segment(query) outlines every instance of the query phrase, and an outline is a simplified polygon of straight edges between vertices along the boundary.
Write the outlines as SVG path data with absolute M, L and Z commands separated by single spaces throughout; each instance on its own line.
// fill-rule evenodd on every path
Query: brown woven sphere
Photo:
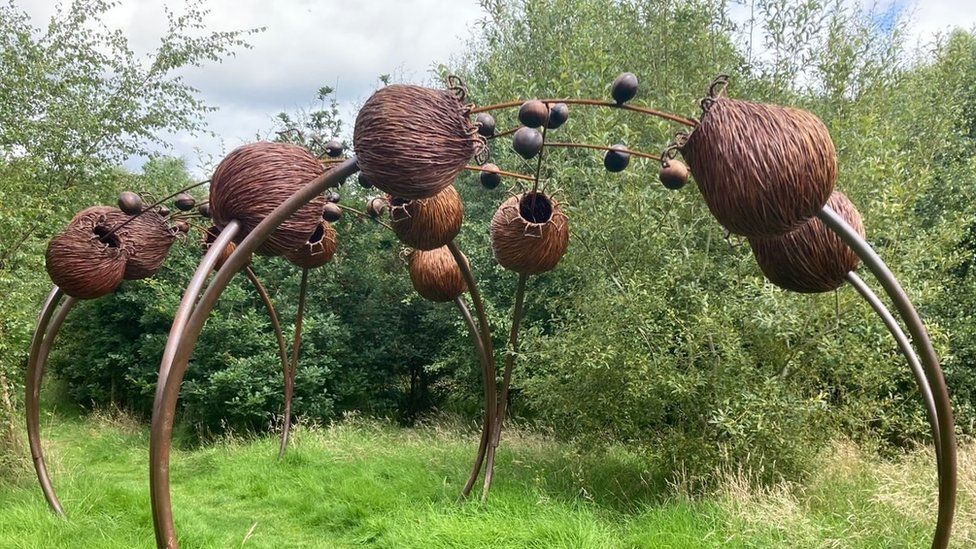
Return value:
M 453 300 L 467 289 L 466 283 L 460 269 L 453 256 L 446 246 L 430 250 L 414 250 L 409 257 L 409 269 L 411 281 L 414 288 L 420 295 L 426 299 L 437 302 L 445 302 Z
M 154 275 L 159 271 L 166 259 L 176 237 L 159 214 L 154 211 L 148 211 L 133 219 L 122 230 L 127 234 L 123 235 L 131 245 L 132 251 L 127 262 L 124 276 L 125 280 L 135 280 L 148 278 Z M 122 216 L 120 223 L 130 218 L 120 211 L 116 210 L 118 214 Z
M 107 211 L 121 211 L 105 206 L 97 206 L 83 211 L 76 215 L 65 229 L 50 241 L 46 251 L 46 269 L 52 281 L 68 295 L 78 299 L 92 299 L 112 293 L 122 282 L 131 248 L 119 232 L 107 236 L 114 225 L 108 218 Z
M 721 224 L 732 233 L 748 236 L 772 236 L 784 234 L 800 226 L 819 211 L 833 190 L 837 174 L 837 159 L 834 145 L 826 128 L 819 118 L 805 110 L 718 97 L 703 118 L 681 150 L 711 211 Z
M 445 245 L 452 241 L 460 231 L 463 218 L 464 207 L 458 191 L 452 184 L 433 197 L 423 199 L 407 200 L 387 196 L 390 205 L 391 225 L 398 238 L 407 245 L 422 250 L 431 250 Z
M 208 251 L 222 230 L 215 226 L 210 226 L 203 234 L 202 242 L 205 252 Z M 214 270 L 219 270 L 230 257 L 232 253 L 236 250 L 236 244 L 233 242 L 228 242 L 223 251 L 218 256 L 214 266 Z
M 337 233 L 330 223 L 322 221 L 318 226 L 305 244 L 297 249 L 287 252 L 284 256 L 287 260 L 297 266 L 310 269 L 322 266 L 332 260 L 337 248 Z
M 542 193 L 534 193 L 530 192 L 508 198 L 498 209 L 491 220 L 491 244 L 496 259 L 503 267 L 521 274 L 538 274 L 554 269 L 567 250 L 569 238 L 569 223 L 558 202 Z
M 243 231 L 236 240 L 240 241 L 277 207 L 308 183 L 323 173 L 325 169 L 315 156 L 302 147 L 292 144 L 257 142 L 237 148 L 221 161 L 211 179 L 210 192 L 211 216 L 216 226 L 222 227 L 236 218 L 242 225 Z M 281 255 L 304 244 L 321 220 L 325 198 L 317 195 L 312 201 L 302 207 L 277 228 L 256 252 L 263 255 Z
M 406 199 L 430 198 L 452 183 L 471 158 L 484 144 L 484 137 L 478 134 L 476 126 L 470 122 L 465 106 L 451 92 L 409 85 L 391 85 L 380 89 L 367 100 L 358 114 L 354 131 L 354 146 L 360 169 L 371 183 L 388 194 Z
M 847 273 L 856 269 L 860 259 L 843 241 L 818 218 L 812 218 L 800 227 L 787 234 L 768 238 L 752 237 L 748 239 L 756 260 L 765 276 L 774 284 L 784 289 L 802 293 L 819 293 L 833 290 L 844 284 Z M 861 217 L 856 208 L 843 193 L 834 190 L 827 203 L 863 237 L 865 233 Z

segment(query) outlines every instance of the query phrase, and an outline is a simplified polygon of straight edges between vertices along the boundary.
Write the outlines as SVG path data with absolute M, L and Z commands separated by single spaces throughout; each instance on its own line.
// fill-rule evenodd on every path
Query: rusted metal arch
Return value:
M 899 349 L 906 359 L 915 379 L 926 410 L 926 415 L 932 432 L 936 455 L 937 459 L 941 459 L 941 434 L 939 428 L 937 413 L 931 387 L 920 361 L 911 344 L 910 340 L 892 314 L 876 294 L 864 281 L 859 275 L 852 271 L 847 274 L 847 279 L 849 283 L 869 304 L 882 320 L 888 330 L 894 338 Z
M 51 481 L 46 466 L 40 430 L 40 394 L 48 357 L 55 341 L 68 314 L 80 300 L 69 296 L 65 297 L 60 289 L 54 287 L 43 305 L 34 334 L 27 368 L 25 408 L 28 438 L 32 456 L 32 463 L 46 500 L 56 514 L 64 516 L 65 512 Z M 250 267 L 247 267 L 248 277 L 255 286 L 266 306 L 278 340 L 279 350 L 283 355 L 282 366 L 287 368 L 287 355 L 279 321 L 273 305 L 263 285 Z
M 44 459 L 40 436 L 40 416 L 39 405 L 41 381 L 43 376 L 44 362 L 39 357 L 46 356 L 51 339 L 57 334 L 57 329 L 50 330 L 51 338 L 47 336 L 52 317 L 63 296 L 63 292 L 55 285 L 45 301 L 40 312 L 31 344 L 27 372 L 25 405 L 28 436 L 33 465 L 46 500 L 56 514 L 63 516 L 64 512 L 51 483 Z M 62 321 L 64 315 L 58 314 Z
M 307 299 L 307 286 L 309 269 L 303 266 L 299 296 L 299 300 L 294 329 L 294 336 L 290 363 L 287 362 L 287 356 L 282 357 L 285 365 L 284 372 L 284 404 L 283 421 L 278 460 L 282 460 L 286 452 L 289 441 L 291 426 L 291 413 L 294 393 L 295 379 L 300 356 L 300 349 L 302 341 L 302 332 L 304 316 L 304 311 Z
M 933 548 L 941 549 L 948 546 L 955 507 L 957 483 L 957 461 L 953 414 L 946 384 L 939 362 L 925 326 L 902 286 L 874 249 L 840 216 L 826 204 L 816 216 L 849 245 L 873 273 L 888 295 L 906 326 L 918 351 L 926 377 L 931 386 L 939 434 L 937 457 L 938 482 L 939 486 L 937 521 L 932 543 Z
M 173 424 L 180 386 L 198 337 L 212 308 L 235 274 L 242 269 L 258 246 L 263 243 L 274 229 L 301 207 L 323 191 L 358 171 L 356 159 L 352 157 L 316 178 L 280 205 L 254 228 L 239 244 L 215 276 L 195 307 L 189 312 L 192 303 L 182 302 L 179 314 L 190 317 L 182 327 L 174 325 L 166 348 L 173 350 L 165 355 L 170 360 L 162 362 L 160 379 L 153 411 L 150 442 L 150 480 L 152 509 L 157 545 L 161 547 L 179 547 L 173 518 L 169 479 L 169 465 Z M 240 224 L 232 221 L 223 230 L 205 258 L 220 252 L 232 236 L 239 232 Z M 199 275 L 205 265 L 201 264 L 195 276 Z M 226 236 L 222 244 L 219 240 Z

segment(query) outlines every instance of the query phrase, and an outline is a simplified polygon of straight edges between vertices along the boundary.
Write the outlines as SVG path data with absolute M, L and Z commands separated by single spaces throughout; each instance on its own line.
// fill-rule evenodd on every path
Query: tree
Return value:
M 44 29 L 34 27 L 27 13 L 10 0 L 0 6 L 0 294 L 5 296 L 0 306 L 0 414 L 7 435 L 2 441 L 11 444 L 20 371 L 25 359 L 33 319 L 47 283 L 42 263 L 44 242 L 80 207 L 96 202 L 113 203 L 122 179 L 116 165 L 132 155 L 153 156 L 152 147 L 166 145 L 160 136 L 165 131 L 204 132 L 203 115 L 212 109 L 178 73 L 181 68 L 220 61 L 247 45 L 246 38 L 260 29 L 208 32 L 203 0 L 188 0 L 180 13 L 167 10 L 167 29 L 155 51 L 142 58 L 134 53 L 122 31 L 108 27 L 104 15 L 120 2 L 105 0 L 75 0 L 59 7 Z

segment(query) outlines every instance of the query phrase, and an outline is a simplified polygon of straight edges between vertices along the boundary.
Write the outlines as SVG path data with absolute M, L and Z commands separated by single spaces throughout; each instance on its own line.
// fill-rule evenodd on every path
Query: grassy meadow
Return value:
M 544 436 L 515 429 L 503 443 L 496 483 L 489 501 L 457 502 L 458 492 L 466 477 L 477 442 L 477 429 L 444 423 L 409 429 L 352 418 L 331 427 L 299 427 L 285 460 L 276 462 L 276 437 L 228 437 L 214 444 L 174 450 L 172 476 L 177 524 L 184 547 L 767 547 L 926 547 L 934 513 L 934 475 L 930 452 L 919 451 L 891 462 L 879 462 L 846 443 L 834 444 L 817 473 L 805 482 L 754 489 L 743 474 L 728 472 L 719 488 L 705 495 L 690 496 L 679 481 L 667 482 L 647 466 L 647 461 L 620 448 L 584 454 Z M 0 485 L 0 548 L 98 547 L 103 548 L 151 547 L 153 540 L 147 486 L 147 427 L 120 413 L 99 413 L 89 416 L 47 412 L 43 424 L 49 468 L 68 515 L 66 521 L 50 513 L 29 469 Z M 967 447 L 961 452 L 962 489 L 955 541 L 960 548 L 971 543 L 976 519 L 967 488 L 976 473 L 975 454 Z

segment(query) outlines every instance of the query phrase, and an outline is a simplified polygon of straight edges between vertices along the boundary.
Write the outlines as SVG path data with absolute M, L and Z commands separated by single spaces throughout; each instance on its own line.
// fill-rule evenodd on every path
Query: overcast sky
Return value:
M 335 86 L 347 122 L 354 120 L 355 109 L 377 85 L 377 76 L 392 73 L 405 80 L 423 82 L 431 78 L 430 69 L 461 52 L 483 15 L 477 0 L 274 0 L 208 0 L 207 5 L 212 11 L 207 23 L 213 31 L 263 27 L 267 30 L 250 38 L 253 47 L 220 64 L 186 72 L 186 81 L 199 89 L 204 100 L 220 110 L 206 115 L 209 128 L 221 137 L 180 135 L 168 136 L 173 145 L 172 154 L 184 156 L 197 176 L 206 174 L 198 150 L 219 160 L 222 153 L 253 139 L 256 133 L 266 134 L 274 126 L 270 118 L 279 111 L 293 111 L 310 103 L 320 85 Z M 929 40 L 934 34 L 954 26 L 973 28 L 976 23 L 976 0 L 850 0 L 877 6 L 877 13 L 911 13 L 912 33 L 917 40 Z M 110 14 L 109 24 L 125 30 L 136 53 L 154 50 L 166 24 L 162 7 L 167 4 L 176 8 L 183 3 L 175 0 L 123 0 Z M 17 0 L 34 16 L 36 26 L 43 26 L 54 10 L 52 0 Z M 142 159 L 133 159 L 126 163 L 130 169 L 139 169 Z

